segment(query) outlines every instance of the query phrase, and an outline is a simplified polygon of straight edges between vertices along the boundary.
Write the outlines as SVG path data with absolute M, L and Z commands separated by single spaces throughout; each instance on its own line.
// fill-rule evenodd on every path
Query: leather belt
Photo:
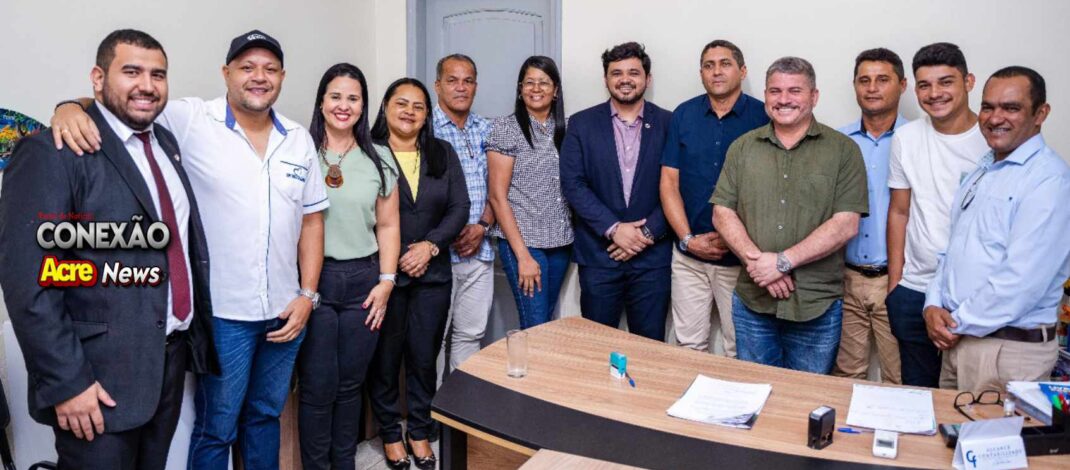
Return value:
M 873 278 L 883 276 L 888 274 L 888 270 L 887 266 L 875 266 L 871 265 L 865 266 L 854 265 L 847 263 L 846 267 L 863 275 L 863 276 Z
M 187 330 L 176 330 L 171 333 L 167 335 L 165 341 L 165 345 L 170 345 L 177 341 L 185 338 L 188 332 Z
M 986 337 L 1020 342 L 1035 343 L 1042 343 L 1056 339 L 1056 326 L 1053 325 L 1034 329 L 1024 329 L 1007 326 L 995 331 Z

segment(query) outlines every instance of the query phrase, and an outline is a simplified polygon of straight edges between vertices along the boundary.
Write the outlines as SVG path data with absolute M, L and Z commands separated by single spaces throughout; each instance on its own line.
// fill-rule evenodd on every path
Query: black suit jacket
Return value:
M 440 254 L 432 258 L 425 274 L 417 279 L 411 278 L 399 269 L 398 286 L 405 286 L 412 282 L 427 283 L 443 283 L 452 281 L 452 271 L 449 252 L 449 246 L 464 227 L 468 219 L 470 204 L 465 178 L 457 154 L 448 142 L 436 138 L 431 141 L 442 153 L 447 155 L 447 168 L 443 175 L 438 178 L 430 176 L 427 158 L 420 158 L 420 179 L 418 187 L 418 197 L 414 200 L 410 185 L 403 172 L 399 170 L 400 209 L 401 255 L 406 253 L 410 244 L 425 240 L 430 241 L 439 247 Z M 394 156 L 397 167 L 402 168 Z
M 0 285 L 29 373 L 29 410 L 34 419 L 43 424 L 56 426 L 54 406 L 81 393 L 97 380 L 118 404 L 114 409 L 101 405 L 108 432 L 119 432 L 143 425 L 154 415 L 163 384 L 167 306 L 167 258 L 164 249 L 42 249 L 37 242 L 37 229 L 43 221 L 38 214 L 84 214 L 96 221 L 131 222 L 131 216 L 142 216 L 142 228 L 159 219 L 147 183 L 126 150 L 94 104 L 87 111 L 102 134 L 102 150 L 79 157 L 67 149 L 56 151 L 49 131 L 21 140 L 5 173 L 0 200 Z M 190 369 L 197 373 L 220 372 L 212 338 L 208 253 L 197 205 L 187 177 L 178 161 L 178 146 L 171 132 L 156 124 L 155 135 L 181 179 L 190 203 L 188 240 L 189 266 L 192 274 L 194 315 L 188 337 L 191 353 Z M 45 255 L 53 255 L 60 259 L 92 261 L 102 275 L 105 263 L 121 262 L 124 266 L 161 266 L 164 277 L 158 287 L 104 287 L 100 280 L 92 287 L 40 287 L 37 277 Z

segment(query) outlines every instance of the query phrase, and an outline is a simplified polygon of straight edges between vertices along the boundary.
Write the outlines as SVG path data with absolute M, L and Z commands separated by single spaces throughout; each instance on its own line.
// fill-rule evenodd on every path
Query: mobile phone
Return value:
M 940 424 L 938 428 L 940 433 L 944 440 L 947 447 L 950 448 L 956 448 L 960 425 L 958 424 Z
M 280 329 L 284 327 L 287 321 L 280 318 L 275 318 L 269 322 L 266 329 L 266 333 L 271 333 Z

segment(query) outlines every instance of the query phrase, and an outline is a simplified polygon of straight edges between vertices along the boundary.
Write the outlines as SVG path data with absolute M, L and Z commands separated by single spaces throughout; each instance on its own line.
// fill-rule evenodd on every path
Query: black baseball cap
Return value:
M 278 57 L 281 65 L 283 62 L 283 53 L 280 45 L 278 41 L 270 36 L 258 30 L 254 30 L 238 36 L 233 39 L 226 57 L 225 63 L 229 63 L 242 53 L 251 48 L 263 48 L 268 50 Z

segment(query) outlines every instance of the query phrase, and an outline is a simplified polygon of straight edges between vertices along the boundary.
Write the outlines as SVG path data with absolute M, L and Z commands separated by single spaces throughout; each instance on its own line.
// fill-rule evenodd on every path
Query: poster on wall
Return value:
M 0 108 L 0 171 L 3 171 L 9 163 L 16 144 L 22 138 L 38 132 L 45 127 L 39 122 L 21 113 L 6 109 Z

